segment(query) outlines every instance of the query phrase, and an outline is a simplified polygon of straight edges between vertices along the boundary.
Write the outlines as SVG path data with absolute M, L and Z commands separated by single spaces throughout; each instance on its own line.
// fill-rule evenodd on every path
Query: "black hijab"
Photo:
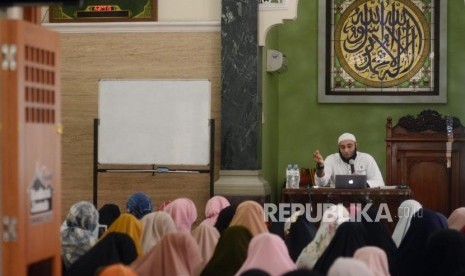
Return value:
M 237 204 L 233 204 L 222 209 L 219 214 L 216 222 L 214 226 L 215 226 L 220 234 L 228 227 L 234 216 L 237 208 Z
M 424 275 L 452 275 L 462 270 L 465 270 L 465 237 L 457 231 L 452 229 L 443 229 L 431 235 L 426 244 L 425 251 L 425 266 Z
M 447 229 L 447 220 L 444 221 L 443 216 L 439 216 L 436 212 L 423 208 L 414 214 L 411 220 L 411 224 L 401 243 L 400 244 L 394 259 L 393 270 L 393 275 L 403 276 L 404 275 L 423 275 L 423 271 L 422 269 L 425 265 L 425 260 L 424 253 L 427 241 L 430 236 L 440 230 Z
M 335 260 L 339 257 L 352 257 L 356 250 L 362 247 L 367 245 L 367 236 L 365 228 L 361 222 L 344 222 L 338 227 L 334 236 L 330 243 L 323 253 L 317 261 L 313 269 L 318 272 L 324 275 L 328 273 L 329 269 Z
M 314 223 L 311 222 L 307 219 L 305 214 L 303 214 L 298 216 L 295 222 L 291 224 L 289 232 L 285 239 L 286 243 L 291 259 L 295 262 L 299 256 L 301 252 L 314 238 L 317 231 L 317 228 Z
M 83 255 L 75 262 L 71 265 L 64 275 L 69 276 L 95 275 L 96 271 L 103 267 L 117 263 L 121 263 L 128 265 L 138 257 L 136 247 L 132 239 L 128 235 L 121 233 L 113 232 L 108 234 Z

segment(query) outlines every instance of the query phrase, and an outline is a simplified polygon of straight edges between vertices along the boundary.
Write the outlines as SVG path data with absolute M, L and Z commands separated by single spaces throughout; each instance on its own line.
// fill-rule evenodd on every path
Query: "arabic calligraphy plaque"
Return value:
M 447 42 L 440 40 L 439 29 L 442 14 L 439 9 L 444 6 L 440 1 L 422 0 L 335 0 L 326 2 L 325 24 L 325 35 L 320 37 L 324 37 L 326 47 L 323 63 L 326 69 L 319 72 L 325 72 L 325 77 L 320 79 L 323 83 L 320 87 L 319 96 L 320 102 L 325 102 L 321 89 L 323 85 L 324 95 L 332 99 L 326 102 L 406 102 L 402 99 L 396 99 L 391 96 L 434 96 L 439 96 L 428 102 L 439 102 L 445 99 L 445 94 L 440 93 L 439 76 L 440 71 L 439 50 Z M 387 96 L 385 97 L 357 97 L 354 101 L 346 96 Z M 330 96 L 345 96 L 338 100 Z

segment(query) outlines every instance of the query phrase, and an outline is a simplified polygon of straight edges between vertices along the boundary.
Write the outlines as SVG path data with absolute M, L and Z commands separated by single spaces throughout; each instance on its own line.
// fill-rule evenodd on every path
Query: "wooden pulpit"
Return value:
M 413 197 L 425 207 L 442 213 L 447 216 L 456 208 L 460 206 L 465 206 L 465 129 L 458 118 L 451 116 L 444 116 L 433 110 L 426 110 L 415 116 L 409 115 L 400 118 L 397 124 L 393 125 L 392 118 L 387 118 L 386 129 L 386 183 L 392 185 L 407 184 L 412 191 Z M 449 120 L 449 132 L 446 126 Z

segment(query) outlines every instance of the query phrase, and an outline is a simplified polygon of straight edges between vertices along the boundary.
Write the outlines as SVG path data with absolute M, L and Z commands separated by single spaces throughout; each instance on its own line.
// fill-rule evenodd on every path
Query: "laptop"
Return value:
M 367 188 L 367 176 L 365 175 L 336 175 L 335 178 L 335 188 L 338 189 L 363 189 Z

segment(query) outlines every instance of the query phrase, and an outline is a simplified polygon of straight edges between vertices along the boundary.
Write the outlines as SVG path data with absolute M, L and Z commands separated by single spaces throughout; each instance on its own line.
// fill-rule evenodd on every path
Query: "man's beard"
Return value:
M 353 153 L 349 158 L 345 158 L 339 149 L 339 153 L 340 157 L 345 163 L 349 164 L 349 160 L 353 159 L 354 161 L 357 155 L 357 149 L 356 147 Z

